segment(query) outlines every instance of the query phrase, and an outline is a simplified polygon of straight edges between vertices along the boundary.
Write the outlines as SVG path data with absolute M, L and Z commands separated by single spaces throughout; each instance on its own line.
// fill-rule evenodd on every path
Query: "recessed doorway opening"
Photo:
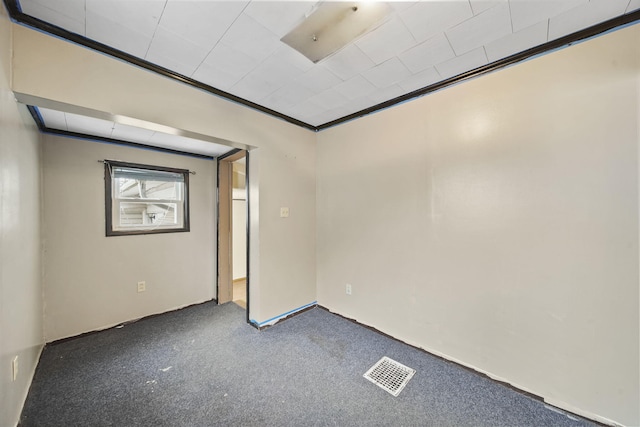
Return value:
M 236 150 L 218 159 L 218 198 L 217 202 L 218 210 L 218 229 L 217 300 L 219 304 L 232 302 L 247 310 L 247 319 L 249 319 L 248 309 L 249 303 L 249 272 L 248 263 L 249 235 L 248 220 L 249 216 L 248 193 L 248 152 L 243 150 Z
M 235 303 L 246 309 L 246 297 L 247 291 L 246 287 L 247 271 L 247 202 L 246 175 L 246 158 L 244 157 L 236 161 L 232 162 L 232 261 L 232 281 L 233 285 L 232 300 Z

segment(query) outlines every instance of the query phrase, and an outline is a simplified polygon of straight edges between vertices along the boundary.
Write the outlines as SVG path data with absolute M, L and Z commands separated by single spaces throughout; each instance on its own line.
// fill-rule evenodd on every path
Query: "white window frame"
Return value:
M 183 232 L 190 232 L 189 211 L 189 170 L 109 160 L 105 160 L 105 198 L 106 236 L 115 236 Z M 119 197 L 118 191 L 116 187 L 117 175 L 128 174 L 138 175 L 142 181 L 148 177 L 150 182 L 166 179 L 170 182 L 178 182 L 178 199 L 157 199 L 125 198 Z M 122 225 L 120 211 L 123 203 L 138 203 L 148 205 L 168 204 L 176 205 L 175 214 L 175 224 L 152 224 L 152 214 L 149 215 L 149 222 L 143 217 L 144 224 Z

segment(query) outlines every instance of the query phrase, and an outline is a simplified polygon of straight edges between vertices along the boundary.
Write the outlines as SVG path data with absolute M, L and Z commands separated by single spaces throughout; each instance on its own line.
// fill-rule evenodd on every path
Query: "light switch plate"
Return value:
M 16 381 L 18 376 L 19 367 L 18 356 L 15 356 L 12 360 L 12 365 L 11 363 L 12 369 L 12 381 Z

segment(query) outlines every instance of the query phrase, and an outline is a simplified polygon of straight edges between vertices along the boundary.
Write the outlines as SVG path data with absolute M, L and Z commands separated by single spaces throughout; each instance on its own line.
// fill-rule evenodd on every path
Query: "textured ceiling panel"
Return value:
M 49 2 L 45 0 L 30 0 L 21 2 L 23 12 L 32 16 L 36 16 L 46 22 L 59 26 L 79 35 L 85 35 L 85 7 L 84 0 L 70 0 L 53 5 Z
M 60 130 L 67 131 L 68 129 L 66 121 L 65 113 L 59 111 L 46 109 L 40 109 L 39 111 L 42 119 L 47 125 L 49 127 Z
M 543 0 L 539 1 L 523 0 L 510 0 L 509 2 L 513 31 L 516 32 L 542 21 L 546 20 L 563 12 L 575 8 L 580 5 L 588 2 L 590 0 Z M 609 1 L 607 0 L 595 0 L 598 1 Z
M 588 27 L 604 20 L 618 16 L 624 13 L 629 2 L 628 0 L 609 0 L 605 1 L 591 1 L 581 5 L 572 10 L 571 9 L 549 19 L 549 41 L 569 34 L 584 28 Z
M 201 47 L 162 27 L 158 27 L 145 57 L 149 61 L 153 63 L 175 71 L 186 76 L 190 76 L 195 72 L 205 59 L 209 53 L 209 49 Z
M 75 114 L 44 108 L 37 108 L 44 125 L 50 129 L 89 135 L 150 146 L 213 157 L 229 152 L 233 149 L 227 146 L 195 138 L 191 138 L 179 135 L 179 130 L 171 130 L 163 126 L 164 132 L 138 126 L 133 126 L 79 114 Z M 174 133 L 166 133 L 172 131 Z
M 485 49 L 489 61 L 495 61 L 508 56 L 525 50 L 543 43 L 546 41 L 548 32 L 548 21 L 543 21 L 538 23 L 485 45 Z
M 455 54 L 448 40 L 444 33 L 435 36 L 403 53 L 399 57 L 409 70 L 413 72 L 414 74 L 455 57 Z
M 441 77 L 446 78 L 453 77 L 466 71 L 472 69 L 488 64 L 484 48 L 480 47 L 472 51 L 456 57 L 437 65 L 436 68 L 441 76 Z
M 354 41 L 335 54 L 315 64 L 279 40 L 313 12 L 319 3 L 300 1 L 129 0 L 20 0 L 24 14 L 35 17 L 193 79 L 314 127 L 322 125 L 523 51 L 612 18 L 640 10 L 640 0 L 433 0 L 389 3 L 391 12 L 376 29 Z
M 457 55 L 461 55 L 475 49 L 504 37 L 512 33 L 511 22 L 508 3 L 503 3 L 486 10 L 445 32 L 446 36 Z
M 472 10 L 468 1 L 455 1 L 430 1 L 420 2 L 406 9 L 400 13 L 400 17 L 413 35 L 418 44 L 449 29 L 452 28 L 473 16 Z
M 193 1 L 171 1 L 166 4 L 159 26 L 176 34 L 196 45 L 209 51 L 214 47 L 246 6 L 247 2 L 238 1 L 228 2 Z
M 415 40 L 413 36 L 399 17 L 397 17 L 385 23 L 374 31 L 364 36 L 355 43 L 360 50 L 366 54 L 374 63 L 380 64 L 394 57 L 415 45 Z

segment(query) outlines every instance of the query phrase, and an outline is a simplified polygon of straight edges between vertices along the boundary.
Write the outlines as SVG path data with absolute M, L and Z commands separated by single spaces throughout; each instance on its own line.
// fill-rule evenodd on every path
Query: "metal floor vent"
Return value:
M 367 371 L 364 375 L 364 377 L 396 397 L 397 397 L 415 373 L 416 371 L 385 356 Z

